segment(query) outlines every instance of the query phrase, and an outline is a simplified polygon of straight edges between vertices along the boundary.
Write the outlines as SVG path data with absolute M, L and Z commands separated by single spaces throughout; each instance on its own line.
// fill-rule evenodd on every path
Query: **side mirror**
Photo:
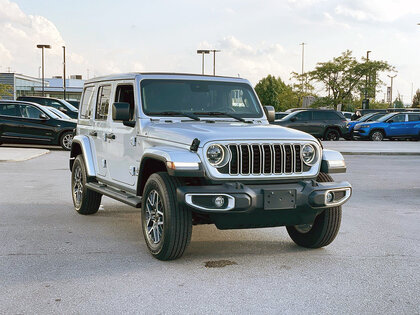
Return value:
M 130 104 L 126 102 L 114 102 L 112 106 L 112 117 L 113 121 L 119 121 L 123 122 L 123 124 L 127 126 L 134 127 L 135 125 L 135 121 L 130 121 L 130 120 L 132 116 L 132 109 Z
M 48 120 L 48 116 L 44 113 L 41 113 L 39 116 L 40 119 L 43 120 Z
M 65 113 L 68 111 L 65 107 L 61 106 L 60 108 L 59 106 L 59 110 Z
M 298 119 L 295 117 L 294 117 L 290 118 L 291 123 L 292 122 L 294 122 Z
M 274 122 L 275 118 L 275 110 L 273 106 L 264 106 L 263 108 L 269 122 Z

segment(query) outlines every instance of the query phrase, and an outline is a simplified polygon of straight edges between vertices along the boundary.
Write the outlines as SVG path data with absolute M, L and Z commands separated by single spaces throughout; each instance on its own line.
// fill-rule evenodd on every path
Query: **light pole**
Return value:
M 300 45 L 302 46 L 302 58 L 301 67 L 302 83 L 302 94 L 304 90 L 304 76 L 303 78 L 304 72 L 304 47 L 306 43 L 302 42 Z
M 221 50 L 211 50 L 213 53 L 213 76 L 215 76 L 215 69 L 216 65 L 215 67 L 216 61 L 216 52 L 221 52 Z
M 364 96 L 363 109 L 368 109 L 369 107 L 368 94 L 368 90 L 369 76 L 367 71 L 366 73 L 365 91 Z M 369 55 L 371 52 L 369 49 L 366 53 L 366 62 L 370 61 L 369 60 Z
M 63 95 L 64 101 L 66 98 L 66 51 L 65 46 L 62 46 L 63 50 Z
M 43 44 L 39 44 L 38 43 L 37 48 L 41 48 L 42 52 L 42 96 L 46 95 L 44 93 L 44 47 L 45 49 L 49 49 L 52 47 L 49 45 Z
M 202 54 L 202 73 L 204 76 L 204 56 L 205 54 L 209 54 L 210 52 L 210 50 L 197 50 L 197 54 Z
M 393 76 L 388 75 L 388 76 L 391 80 L 391 84 L 390 99 L 390 105 L 392 105 L 392 101 L 393 85 L 393 79 L 397 76 L 396 74 Z

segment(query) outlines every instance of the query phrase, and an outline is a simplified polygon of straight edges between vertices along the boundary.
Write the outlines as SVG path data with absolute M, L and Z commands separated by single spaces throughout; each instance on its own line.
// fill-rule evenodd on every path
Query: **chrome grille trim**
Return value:
M 242 176 L 259 175 L 263 176 L 282 175 L 298 175 L 303 173 L 304 166 L 300 154 L 303 144 L 297 143 L 264 143 L 260 144 L 252 143 L 248 144 L 242 143 L 238 144 L 234 143 L 229 143 L 227 147 L 231 155 L 231 159 L 229 162 L 229 167 L 228 174 L 233 176 L 237 175 Z M 248 164 L 246 161 L 248 158 Z

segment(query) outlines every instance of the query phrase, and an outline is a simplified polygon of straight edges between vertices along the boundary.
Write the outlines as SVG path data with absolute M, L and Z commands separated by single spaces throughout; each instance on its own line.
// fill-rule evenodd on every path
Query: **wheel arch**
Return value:
M 150 176 L 155 173 L 160 172 L 167 172 L 166 162 L 167 160 L 162 156 L 151 154 L 145 154 L 140 164 L 139 171 L 139 175 L 137 181 L 138 181 L 137 186 L 137 195 L 140 196 L 142 195 L 145 185 Z
M 95 177 L 96 175 L 93 156 L 93 152 L 90 143 L 89 138 L 85 136 L 78 135 L 73 138 L 72 145 L 70 153 L 69 167 L 71 172 L 75 160 L 78 155 L 82 154 L 85 164 L 88 177 Z
M 325 136 L 328 130 L 331 129 L 336 130 L 339 134 L 340 137 L 342 137 L 342 133 L 339 127 L 335 125 L 330 125 L 331 126 L 327 126 L 325 129 L 323 137 L 324 136 Z
M 382 132 L 382 133 L 384 136 L 385 137 L 387 136 L 384 128 L 375 127 L 377 128 L 372 128 L 369 133 L 369 137 L 370 136 L 374 133 L 372 132 L 378 131 Z

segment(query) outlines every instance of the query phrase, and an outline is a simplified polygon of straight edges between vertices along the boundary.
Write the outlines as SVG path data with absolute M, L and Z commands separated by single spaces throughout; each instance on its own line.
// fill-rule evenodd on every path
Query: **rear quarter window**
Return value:
M 85 119 L 92 119 L 93 107 L 94 86 L 89 86 L 91 87 L 87 87 L 84 89 L 83 98 L 81 102 L 80 109 L 79 108 L 80 114 L 80 118 Z

